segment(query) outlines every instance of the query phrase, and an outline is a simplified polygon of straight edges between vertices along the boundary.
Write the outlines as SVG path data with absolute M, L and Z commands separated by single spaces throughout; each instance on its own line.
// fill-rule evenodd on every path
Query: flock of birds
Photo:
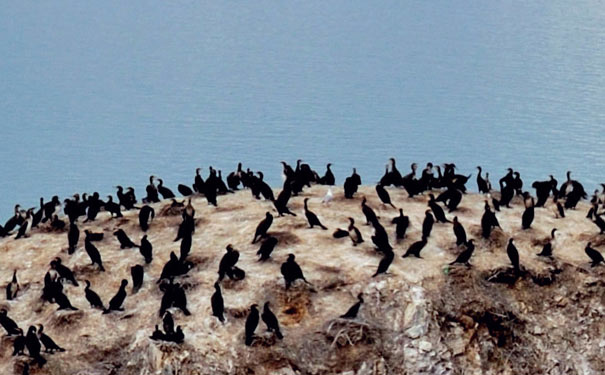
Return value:
M 123 210 L 137 210 L 140 229 L 147 233 L 156 214 L 151 204 L 171 199 L 170 208 L 180 213 L 182 218 L 175 241 L 180 241 L 180 256 L 172 252 L 157 281 L 158 287 L 163 294 L 159 310 L 162 326 L 156 325 L 150 339 L 182 343 L 185 337 L 181 326 L 176 326 L 170 309 L 175 308 L 190 316 L 185 289 L 174 279 L 187 273 L 195 266 L 188 260 L 196 225 L 195 210 L 190 200 L 194 196 L 204 196 L 209 205 L 218 206 L 217 197 L 243 188 L 250 190 L 254 198 L 271 201 L 279 217 L 286 215 L 297 216 L 288 207 L 289 200 L 313 184 L 335 185 L 335 177 L 328 163 L 324 176 L 320 175 L 298 159 L 295 169 L 283 161 L 284 185 L 277 197 L 260 172 L 244 171 L 241 164 L 223 180 L 222 173 L 210 167 L 208 177 L 204 180 L 197 168 L 192 187 L 178 184 L 178 192 L 187 199 L 179 202 L 173 192 L 163 184 L 162 179 L 151 176 L 140 206 L 133 189 L 117 186 L 117 203 L 110 195 L 104 202 L 97 193 L 76 195 L 61 202 L 56 195 L 46 204 L 41 197 L 39 209 L 32 208 L 24 211 L 17 205 L 13 214 L 0 229 L 0 237 L 14 236 L 15 241 L 30 236 L 33 228 L 46 226 L 55 231 L 67 231 L 68 255 L 77 252 L 81 234 L 78 224 L 94 221 L 102 210 L 109 212 L 112 218 L 121 218 Z M 475 249 L 474 239 L 468 237 L 464 227 L 455 216 L 450 222 L 445 213 L 455 212 L 462 200 L 471 175 L 457 174 L 455 164 L 434 165 L 429 162 L 417 178 L 417 165 L 412 163 L 410 174 L 403 175 L 398 171 L 395 160 L 391 158 L 383 176 L 376 186 L 376 193 L 382 204 L 395 207 L 385 186 L 403 188 L 411 198 L 428 192 L 429 199 L 422 226 L 422 238 L 409 246 L 403 257 L 414 256 L 420 258 L 435 223 L 451 223 L 457 242 L 464 249 L 451 264 L 468 265 Z M 529 230 L 534 220 L 536 207 L 542 207 L 551 198 L 557 217 L 564 218 L 566 210 L 574 209 L 580 200 L 589 198 L 583 186 L 567 173 L 567 180 L 560 185 L 551 175 L 549 180 L 533 182 L 536 198 L 524 189 L 520 174 L 510 169 L 499 181 L 499 200 L 494 197 L 488 173 L 483 177 L 480 166 L 476 179 L 478 191 L 487 196 L 481 221 L 481 237 L 489 238 L 494 228 L 500 226 L 496 214 L 502 208 L 509 207 L 514 196 L 522 196 L 525 207 L 521 220 L 521 227 Z M 43 354 L 64 350 L 45 334 L 42 325 L 28 327 L 26 335 L 5 309 L 0 309 L 0 323 L 9 336 L 14 336 L 13 356 L 28 354 L 40 368 L 47 362 Z M 50 267 L 44 278 L 41 298 L 47 302 L 57 304 L 59 310 L 76 310 L 63 289 L 65 282 L 79 286 L 76 276 L 58 257 L 50 260 Z M 237 267 L 240 252 L 229 244 L 220 262 L 211 302 L 212 314 L 223 323 L 225 310 L 220 283 L 227 277 L 235 281 L 245 279 L 245 271 Z M 364 196 L 360 206 L 367 223 L 373 228 L 372 242 L 382 257 L 372 278 L 387 272 L 395 256 L 387 231 Z M 251 306 L 245 324 L 245 345 L 252 345 L 260 318 L 279 340 L 283 337 L 278 320 L 268 301 L 260 312 L 256 303 Z M 92 309 L 99 309 L 105 314 L 123 310 L 128 280 L 124 279 L 114 297 L 106 305 L 92 288 L 90 281 L 85 280 L 84 294 Z M 266 211 L 265 218 L 259 222 L 251 242 L 261 244 L 257 254 L 261 262 L 269 259 L 279 240 L 268 233 L 276 216 Z M 153 245 L 145 234 L 137 245 L 124 230 L 119 229 L 113 233 L 122 248 L 138 248 L 146 264 L 153 262 Z M 590 201 L 592 205 L 586 217 L 595 224 L 602 235 L 605 231 L 605 184 L 602 192 L 595 191 Z M 94 243 L 103 240 L 104 233 L 95 233 L 85 229 L 84 234 L 84 249 L 99 272 L 106 272 L 101 254 Z M 289 254 L 281 269 L 286 291 L 297 281 L 308 283 L 294 254 Z M 349 238 L 355 246 L 365 241 L 353 218 L 348 218 L 350 224 L 346 229 L 338 228 L 332 234 L 334 238 Z M 395 227 L 395 239 L 400 240 L 404 238 L 411 222 L 400 207 L 399 214 L 390 221 Z M 353 199 L 362 182 L 354 167 L 352 175 L 344 181 L 344 198 Z M 514 274 L 521 274 L 519 254 L 511 237 L 506 249 Z M 308 206 L 308 199 L 304 199 L 304 214 L 310 228 L 328 229 Z M 141 264 L 130 268 L 134 293 L 142 286 L 145 269 Z M 20 288 L 16 270 L 6 288 L 6 300 L 18 299 Z M 588 243 L 584 249 L 593 267 L 605 262 L 602 254 Z M 363 302 L 363 294 L 358 294 L 358 301 L 340 318 L 351 319 L 356 317 Z M 552 229 L 551 240 L 545 244 L 539 256 L 552 257 L 556 229 Z M 330 202 L 335 198 L 330 187 L 322 202 Z M 23 373 L 28 373 L 30 365 L 26 363 Z

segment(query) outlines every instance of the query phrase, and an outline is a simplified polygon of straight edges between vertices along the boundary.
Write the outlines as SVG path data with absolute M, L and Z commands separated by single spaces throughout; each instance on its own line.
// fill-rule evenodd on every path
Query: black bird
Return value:
M 187 308 L 187 299 L 185 291 L 183 287 L 179 283 L 174 283 L 170 291 L 172 300 L 172 306 L 178 308 L 187 316 L 192 315 Z
M 139 214 L 139 224 L 142 230 L 145 232 L 148 230 L 151 223 L 155 216 L 155 210 L 151 207 L 149 205 L 145 205 L 140 209 Z
M 102 232 L 95 233 L 88 230 L 85 230 L 85 239 L 86 239 L 92 242 L 93 241 L 102 241 L 104 237 L 104 233 Z
M 104 205 L 105 211 L 110 212 L 111 217 L 113 218 L 115 214 L 115 218 L 123 217 L 122 213 L 121 212 L 120 204 L 113 202 L 113 199 L 111 195 L 109 195 L 107 200 Z
M 141 243 L 139 249 L 140 254 L 144 257 L 145 261 L 147 264 L 151 263 L 153 258 L 152 253 L 153 248 L 151 242 L 147 239 L 147 235 L 144 235 L 141 239 Z
M 162 321 L 164 332 L 168 335 L 175 333 L 174 328 L 174 322 L 172 314 L 168 311 L 166 311 L 163 316 Z
M 427 238 L 423 236 L 421 240 L 413 243 L 409 247 L 406 252 L 402 257 L 407 257 L 411 255 L 413 255 L 418 258 L 422 258 L 420 255 L 420 253 L 427 243 Z
M 44 328 L 42 324 L 39 324 L 39 327 L 37 333 L 40 341 L 44 346 L 46 354 L 47 353 L 52 353 L 56 351 L 63 352 L 65 352 L 65 349 L 57 345 L 52 338 L 51 338 L 43 332 Z
M 360 231 L 359 230 L 355 225 L 355 220 L 351 217 L 348 218 L 349 222 L 348 230 L 349 232 L 353 231 L 354 236 L 352 235 L 351 237 L 353 241 L 353 244 L 356 245 L 364 242 L 363 238 Z
M 519 255 L 518 251 L 516 247 L 513 243 L 513 238 L 511 238 L 508 243 L 507 250 L 507 254 L 515 271 L 518 273 L 520 270 Z
M 391 222 L 396 225 L 396 237 L 399 241 L 400 240 L 404 238 L 408 227 L 409 227 L 409 217 L 404 215 L 402 210 L 400 207 L 399 212 L 399 216 L 393 218 Z
M 235 250 L 230 243 L 226 248 L 226 252 L 222 258 L 219 264 L 219 268 L 218 272 L 219 276 L 218 280 L 220 281 L 227 275 L 232 278 L 231 272 L 234 267 L 239 259 L 239 251 Z
M 113 311 L 124 311 L 122 305 L 127 295 L 126 291 L 126 287 L 128 283 L 124 278 L 121 282 L 121 286 L 115 296 L 110 300 L 108 309 L 106 309 L 102 314 L 107 314 Z
M 386 273 L 392 262 L 394 258 L 394 252 L 391 250 L 387 250 L 386 252 L 385 250 L 383 257 L 379 263 L 377 270 L 373 276 L 371 277 L 375 277 L 380 274 L 385 273 Z
M 25 344 L 26 342 L 25 337 L 23 334 L 23 330 L 19 328 L 18 327 L 18 332 L 19 332 L 13 343 L 13 351 L 12 356 L 23 355 L 24 355 Z
M 432 214 L 431 215 L 431 210 L 426 210 L 425 213 L 425 217 L 423 221 L 422 232 L 422 236 L 426 238 L 428 238 L 429 237 L 433 227 L 435 220 Z
M 277 199 L 273 202 L 276 209 L 280 217 L 284 215 L 284 214 L 288 214 L 292 216 L 297 216 L 295 213 L 291 212 L 287 205 L 288 202 L 292 195 L 292 190 L 290 186 L 288 181 L 286 181 L 281 192 L 278 195 Z
M 252 244 L 256 243 L 257 240 L 260 236 L 260 238 L 264 238 L 267 236 L 267 232 L 271 225 L 273 221 L 273 217 L 270 212 L 266 212 L 266 216 L 258 225 L 256 229 Z
M 362 293 L 359 293 L 357 297 L 358 301 L 348 309 L 348 311 L 344 314 L 340 316 L 340 318 L 351 319 L 355 319 L 357 316 L 361 306 L 364 302 Z
M 42 220 L 43 224 L 44 223 L 49 220 L 52 219 L 55 214 L 57 207 L 61 205 L 60 200 L 58 196 L 53 196 L 53 197 L 50 202 L 45 203 L 43 207 L 44 211 L 44 217 Z
M 179 324 L 179 326 L 177 326 L 175 333 L 171 335 L 167 335 L 166 338 L 167 341 L 175 342 L 175 343 L 179 344 L 183 342 L 184 340 L 184 334 L 182 330 L 182 328 Z
M 330 168 L 332 164 L 328 163 L 326 166 L 326 171 L 324 175 L 324 176 L 319 179 L 319 183 L 323 185 L 329 185 L 331 186 L 335 184 L 335 178 Z
M 91 289 L 90 288 L 90 284 L 91 286 L 89 279 L 84 282 L 86 283 L 85 290 L 85 296 L 91 307 L 92 308 L 97 308 L 101 310 L 105 310 L 105 308 L 101 299 L 98 294 Z
M 328 228 L 323 225 L 318 218 L 317 215 L 308 209 L 308 199 L 310 198 L 305 198 L 304 201 L 304 212 L 310 226 L 311 229 L 315 226 L 320 226 L 323 230 L 327 230 Z
M 181 239 L 180 250 L 180 255 L 179 259 L 180 261 L 184 261 L 190 253 L 192 244 L 192 236 L 191 234 L 187 234 Z
M 120 243 L 120 248 L 123 249 L 128 248 L 139 247 L 139 245 L 136 245 L 128 236 L 122 229 L 119 229 L 113 233 L 116 237 Z
M 177 189 L 181 195 L 185 197 L 190 196 L 194 194 L 194 191 L 189 187 L 183 184 L 179 184 L 177 188 Z
M 242 165 L 241 161 L 238 165 L 237 170 L 233 172 L 229 173 L 229 174 L 226 179 L 229 189 L 234 190 L 238 190 L 239 185 L 241 181 L 241 177 L 243 172 L 242 169 Z
M 360 184 L 358 181 L 357 177 L 359 177 L 356 172 L 356 168 L 353 168 L 353 175 L 349 177 L 346 178 L 344 184 L 344 195 L 346 199 L 352 199 L 354 194 L 356 193 Z
M 556 196 L 555 195 L 554 202 L 556 205 L 557 212 L 557 216 L 561 218 L 565 218 L 565 213 L 563 205 L 557 200 Z
M 378 252 L 390 251 L 393 249 L 389 242 L 389 237 L 385 229 L 378 220 L 371 222 L 374 229 L 374 234 L 371 238 L 376 247 Z
M 603 256 L 600 252 L 596 250 L 591 247 L 591 243 L 590 242 L 586 245 L 585 249 L 585 253 L 590 257 L 591 261 L 591 267 L 595 267 L 601 263 L 605 263 L 604 257 Z
M 131 276 L 133 281 L 132 292 L 133 293 L 137 293 L 138 291 L 142 286 L 144 274 L 144 270 L 143 266 L 139 265 L 134 265 L 136 266 L 131 267 Z
M 215 282 L 214 287 L 215 291 L 211 298 L 211 304 L 213 315 L 218 318 L 223 324 L 225 320 L 224 317 L 224 302 L 219 282 Z
M 463 252 L 462 251 L 454 261 L 449 264 L 452 265 L 456 263 L 461 263 L 467 265 L 465 266 L 470 266 L 470 265 L 469 261 L 474 251 L 475 247 L 474 242 L 473 244 L 474 239 L 469 239 L 465 244 L 466 248 Z
M 6 298 L 7 300 L 11 300 L 15 299 L 20 288 L 17 279 L 17 270 L 14 270 L 11 282 L 7 284 L 6 289 Z
M 284 277 L 286 290 L 289 289 L 290 285 L 295 281 L 301 278 L 305 283 L 309 284 L 305 278 L 303 274 L 302 270 L 295 260 L 295 254 L 289 254 L 286 262 L 282 264 L 280 269 L 281 273 Z
M 14 215 L 9 219 L 7 221 L 4 226 L 4 232 L 7 234 L 11 232 L 17 225 L 21 225 L 23 223 L 24 219 L 20 211 L 21 206 L 17 204 L 14 209 Z
M 530 228 L 535 216 L 534 210 L 534 198 L 532 197 L 529 199 L 530 203 L 526 204 L 526 208 L 522 216 L 522 228 L 525 230 Z M 529 194 L 524 192 L 524 197 L 526 202 L 528 199 Z
M 264 305 L 263 312 L 261 315 L 262 320 L 266 325 L 268 331 L 274 332 L 278 339 L 283 339 L 283 336 L 280 330 L 279 323 L 277 318 L 274 313 L 270 309 L 268 301 Z
M 73 254 L 75 251 L 79 240 L 80 232 L 75 222 L 71 222 L 69 227 L 68 236 L 68 247 L 69 245 L 68 252 L 69 254 Z
M 60 231 L 64 229 L 66 224 L 64 221 L 59 219 L 57 215 L 54 215 L 51 222 L 51 227 L 56 230 Z
M 31 227 L 37 227 L 37 226 L 41 221 L 43 217 L 44 207 L 44 200 L 41 196 L 40 201 L 40 209 L 33 214 L 32 217 L 32 222 Z
M 552 257 L 553 249 L 553 245 L 552 243 L 555 239 L 555 232 L 558 230 L 554 227 L 551 232 L 551 237 L 548 242 L 544 245 L 542 251 L 538 254 L 536 255 L 541 256 Z
M 450 222 L 445 216 L 444 210 L 439 205 L 436 201 L 434 196 L 433 194 L 429 194 L 429 200 L 428 205 L 432 211 L 437 222 L 441 222 L 443 223 Z
M 271 254 L 273 251 L 278 242 L 278 239 L 272 236 L 269 236 L 265 241 L 264 240 L 256 254 L 260 256 L 259 261 L 264 261 L 270 258 Z
M 154 180 L 155 176 L 151 175 L 149 179 L 149 183 L 146 188 L 147 197 L 143 199 L 144 204 L 145 203 L 155 203 L 159 202 L 158 190 L 154 184 Z
M 52 261 L 50 263 L 51 268 L 57 271 L 60 277 L 71 282 L 74 286 L 78 286 L 78 284 L 76 280 L 72 271 L 67 267 L 62 264 L 62 260 L 61 259 L 57 257 Z
M 159 183 L 157 187 L 158 192 L 162 195 L 163 199 L 170 199 L 175 198 L 175 196 L 173 192 L 170 189 L 163 186 L 163 180 L 160 178 L 158 178 Z
M 364 196 L 362 200 L 361 206 L 363 214 L 365 215 L 366 221 L 366 225 L 368 225 L 378 220 L 376 215 L 372 208 L 367 205 L 367 200 L 365 196 Z
M 377 194 L 383 204 L 388 205 L 396 209 L 396 208 L 391 201 L 390 195 L 389 194 L 382 184 L 377 184 L 375 189 L 376 189 Z
M 40 352 L 41 348 L 41 345 L 36 333 L 36 329 L 34 326 L 30 326 L 27 334 L 25 339 L 25 343 L 28 350 L 30 356 L 37 362 L 39 367 L 41 367 L 47 362 L 45 358 L 41 356 Z
M 30 231 L 32 227 L 32 221 L 33 223 L 32 215 L 33 209 L 28 209 L 30 210 L 27 210 L 25 219 L 21 224 L 18 231 L 17 235 L 14 239 L 19 239 L 21 238 L 28 237 Z
M 86 239 L 85 240 L 85 249 L 90 258 L 93 265 L 96 264 L 98 265 L 100 270 L 104 272 L 105 270 L 99 250 L 94 246 L 90 240 Z
M 481 220 L 482 236 L 487 239 L 490 237 L 492 229 L 495 227 L 500 227 L 499 223 L 496 217 L 494 212 L 492 212 L 487 201 L 485 203 L 485 210 Z
M 14 335 L 18 335 L 19 333 L 19 328 L 17 324 L 7 315 L 7 310 L 5 309 L 0 309 L 0 324 L 6 331 L 9 336 Z
M 164 340 L 166 339 L 166 335 L 160 330 L 158 325 L 156 323 L 155 328 L 155 329 L 151 336 L 149 338 L 153 340 Z
M 259 313 L 257 309 L 258 305 L 254 304 L 250 308 L 250 313 L 249 313 L 245 323 L 245 345 L 250 346 L 252 343 L 254 335 L 254 331 L 255 331 L 258 325 L 259 321 Z
M 481 166 L 477 166 L 478 171 L 477 180 L 478 191 L 481 193 L 485 193 L 483 194 L 489 193 L 489 188 L 486 180 L 481 176 L 482 170 Z
M 464 228 L 460 222 L 459 222 L 457 217 L 454 217 L 453 222 L 453 230 L 456 237 L 456 245 L 458 246 L 464 243 L 466 243 L 467 239 L 466 233 Z
M 70 301 L 66 294 L 65 294 L 61 291 L 59 290 L 55 292 L 54 297 L 55 302 L 59 305 L 58 309 L 56 310 L 64 310 L 68 309 L 74 311 L 79 310 L 73 306 Z
M 594 219 L 594 223 L 598 226 L 600 230 L 600 234 L 603 234 L 605 231 L 605 220 L 595 211 L 593 214 Z

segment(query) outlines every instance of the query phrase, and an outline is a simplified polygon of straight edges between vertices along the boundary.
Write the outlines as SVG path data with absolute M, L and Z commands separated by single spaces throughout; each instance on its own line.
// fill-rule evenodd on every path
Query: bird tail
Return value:
M 283 335 L 279 329 L 278 328 L 275 332 L 277 338 L 281 340 L 282 338 L 283 340 Z
M 248 336 L 248 334 L 245 339 L 245 344 L 246 346 L 250 346 L 251 345 L 253 340 L 253 336 L 252 335 Z

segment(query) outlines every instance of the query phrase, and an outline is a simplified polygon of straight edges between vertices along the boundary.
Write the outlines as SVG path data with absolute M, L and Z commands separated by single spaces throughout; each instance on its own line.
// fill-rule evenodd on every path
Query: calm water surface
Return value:
M 387 157 L 396 156 L 403 171 L 412 160 L 420 163 L 454 161 L 464 173 L 481 163 L 495 181 L 509 165 L 519 169 L 527 184 L 554 172 L 561 181 L 567 168 L 591 190 L 605 180 L 605 3 L 596 0 L 572 1 L 383 1 L 379 5 L 365 1 L 176 1 L 107 1 L 97 4 L 72 0 L 60 2 L 4 1 L 0 26 L 0 216 L 9 217 L 13 205 L 35 206 L 39 198 L 85 191 L 113 192 L 112 185 L 134 185 L 141 197 L 149 174 L 161 176 L 169 187 L 191 182 L 196 167 L 212 165 L 228 172 L 241 160 L 252 169 L 264 171 L 273 185 L 281 183 L 279 160 L 304 159 L 323 173 L 325 162 L 332 161 L 339 184 L 355 165 L 367 184 L 380 178 Z

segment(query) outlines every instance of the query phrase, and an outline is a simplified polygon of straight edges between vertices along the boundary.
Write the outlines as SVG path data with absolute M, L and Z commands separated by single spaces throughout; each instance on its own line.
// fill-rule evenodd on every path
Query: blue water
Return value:
M 134 185 L 141 197 L 149 174 L 160 175 L 173 190 L 179 182 L 191 183 L 196 166 L 233 170 L 239 160 L 255 170 L 263 170 L 272 184 L 280 184 L 280 159 L 294 163 L 299 156 L 323 173 L 325 161 L 332 161 L 339 184 L 355 165 L 367 184 L 378 179 L 389 156 L 397 156 L 402 172 L 412 160 L 421 163 L 455 161 L 462 172 L 472 172 L 477 163 L 483 165 L 495 181 L 510 165 L 520 171 L 527 184 L 553 173 L 562 181 L 567 168 L 592 191 L 599 182 L 605 182 L 605 47 L 605 8 L 601 1 L 388 1 L 377 3 L 365 1 L 104 1 L 97 4 L 74 1 L 3 1 L 0 20 L 0 217 L 10 216 L 13 204 L 37 205 L 38 198 L 87 191 L 113 192 L 114 184 Z

